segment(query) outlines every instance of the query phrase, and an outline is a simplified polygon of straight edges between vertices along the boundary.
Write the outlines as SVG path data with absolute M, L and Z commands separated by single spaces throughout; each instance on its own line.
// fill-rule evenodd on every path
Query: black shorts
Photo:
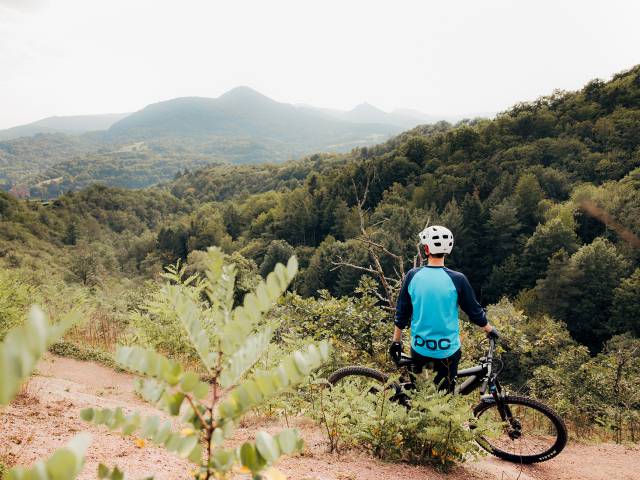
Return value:
M 461 349 L 459 349 L 451 356 L 441 359 L 423 356 L 412 349 L 411 356 L 414 362 L 414 373 L 421 373 L 425 366 L 436 373 L 434 382 L 438 387 L 438 389 L 450 392 L 454 391 L 459 362 L 461 357 Z

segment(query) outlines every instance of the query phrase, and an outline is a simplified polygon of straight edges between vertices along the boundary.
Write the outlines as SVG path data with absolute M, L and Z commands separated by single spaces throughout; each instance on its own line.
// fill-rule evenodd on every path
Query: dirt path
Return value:
M 159 480 L 189 478 L 190 466 L 181 459 L 152 446 L 138 447 L 132 438 L 125 438 L 99 427 L 91 427 L 80 420 L 78 414 L 81 409 L 90 406 L 114 408 L 120 406 L 127 410 L 138 409 L 145 414 L 162 414 L 133 394 L 133 377 L 95 364 L 50 356 L 42 362 L 38 371 L 23 394 L 0 415 L 0 455 L 9 456 L 20 464 L 27 465 L 66 443 L 76 432 L 87 430 L 93 434 L 93 440 L 81 479 L 96 478 L 95 474 L 98 462 L 120 466 L 133 480 L 153 472 Z M 301 431 L 307 445 L 304 454 L 282 460 L 278 466 L 290 479 L 343 480 L 377 480 L 381 479 L 444 480 L 498 479 L 503 480 L 636 480 L 640 469 L 640 449 L 609 444 L 591 445 L 572 444 L 557 458 L 543 464 L 521 468 L 494 458 L 487 458 L 465 465 L 446 475 L 429 468 L 383 463 L 360 453 L 351 453 L 338 456 L 326 453 L 326 445 L 320 431 L 308 421 L 300 419 L 294 423 Z M 251 437 L 259 429 L 275 432 L 282 427 L 280 420 L 251 418 L 238 429 L 236 441 Z

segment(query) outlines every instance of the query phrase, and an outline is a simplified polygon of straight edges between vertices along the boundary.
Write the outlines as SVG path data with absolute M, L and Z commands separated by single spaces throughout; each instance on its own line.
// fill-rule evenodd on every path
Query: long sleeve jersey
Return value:
M 446 358 L 454 354 L 460 348 L 458 306 L 464 311 L 472 322 L 482 327 L 488 323 L 484 309 L 480 305 L 468 280 L 464 274 L 442 267 L 425 266 L 410 270 L 404 280 L 396 308 L 395 325 L 402 329 L 411 326 L 411 345 L 413 350 L 424 356 L 434 358 Z

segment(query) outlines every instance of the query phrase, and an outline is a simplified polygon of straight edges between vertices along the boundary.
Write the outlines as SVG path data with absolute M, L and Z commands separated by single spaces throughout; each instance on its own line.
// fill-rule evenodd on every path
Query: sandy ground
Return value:
M 23 394 L 0 414 L 0 455 L 23 465 L 29 465 L 37 458 L 48 455 L 55 449 L 65 444 L 77 431 L 89 431 L 94 436 L 81 479 L 96 478 L 97 463 L 102 462 L 112 466 L 117 464 L 132 480 L 153 473 L 156 479 L 187 479 L 190 466 L 181 459 L 153 446 L 138 447 L 132 438 L 108 432 L 105 428 L 90 426 L 79 419 L 79 411 L 88 406 L 113 408 L 120 406 L 127 410 L 139 409 L 143 414 L 163 414 L 141 400 L 133 393 L 133 377 L 96 364 L 49 356 L 42 363 Z M 300 455 L 281 460 L 277 467 L 291 479 L 342 480 L 406 479 L 425 480 L 460 480 L 483 479 L 516 480 L 630 480 L 640 478 L 640 448 L 609 444 L 592 445 L 570 444 L 560 456 L 542 464 L 521 467 L 490 457 L 466 464 L 445 475 L 427 467 L 383 463 L 361 453 L 328 454 L 322 433 L 306 419 L 297 419 L 292 424 L 300 429 L 306 443 L 306 450 Z M 276 433 L 283 425 L 279 419 L 250 418 L 238 430 L 235 441 L 252 437 L 259 428 Z

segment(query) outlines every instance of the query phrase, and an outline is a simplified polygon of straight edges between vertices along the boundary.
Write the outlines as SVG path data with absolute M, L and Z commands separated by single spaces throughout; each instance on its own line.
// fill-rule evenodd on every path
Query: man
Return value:
M 418 373 L 428 363 L 436 373 L 434 381 L 441 390 L 453 392 L 461 353 L 461 344 L 459 334 L 458 305 L 465 312 L 471 321 L 483 329 L 490 337 L 499 338 L 497 330 L 489 324 L 484 310 L 478 302 L 467 278 L 461 273 L 449 269 L 444 266 L 445 256 L 451 253 L 454 241 L 452 232 L 443 226 L 431 226 L 419 233 L 420 241 L 428 258 L 428 266 L 411 269 L 405 277 L 397 303 L 393 339 L 389 352 L 392 359 L 396 362 L 400 359 L 402 352 L 402 329 L 411 326 L 411 354 Z

